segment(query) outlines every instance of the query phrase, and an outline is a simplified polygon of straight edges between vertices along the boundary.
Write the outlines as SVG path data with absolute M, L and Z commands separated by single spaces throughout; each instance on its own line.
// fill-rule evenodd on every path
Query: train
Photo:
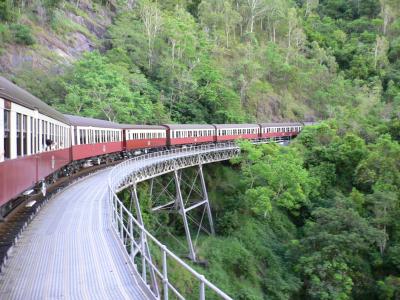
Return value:
M 62 114 L 28 92 L 1 76 L 0 79 L 0 219 L 7 214 L 17 205 L 21 195 L 28 195 L 38 190 L 45 195 L 47 185 L 52 183 L 60 177 L 67 176 L 88 165 L 108 163 L 148 152 L 208 143 L 218 143 L 246 139 L 255 140 L 264 139 L 289 139 L 298 135 L 304 125 L 303 123 L 271 123 L 249 124 L 172 124 L 150 125 L 119 124 L 114 122 L 91 118 L 72 115 Z

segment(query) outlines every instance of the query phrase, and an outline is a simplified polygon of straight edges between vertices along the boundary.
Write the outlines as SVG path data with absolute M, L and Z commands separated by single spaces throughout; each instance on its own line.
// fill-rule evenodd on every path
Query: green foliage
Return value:
M 362 261 L 367 253 L 367 248 L 375 242 L 377 234 L 376 230 L 369 225 L 366 220 L 359 216 L 358 213 L 349 207 L 340 207 L 344 205 L 339 202 L 338 207 L 326 208 L 319 208 L 315 209 L 312 215 L 313 220 L 308 221 L 305 227 L 305 236 L 301 241 L 300 253 L 304 253 L 299 259 L 299 263 L 298 267 L 307 285 L 307 291 L 310 297 L 314 299 L 350 299 L 352 290 L 356 288 L 359 270 L 362 265 Z M 369 274 L 364 274 L 361 276 L 369 276 Z
M 67 94 L 65 98 L 65 102 L 61 108 L 72 113 L 95 117 L 105 118 L 109 120 L 118 121 L 122 123 L 137 122 L 154 122 L 153 117 L 153 107 L 149 98 L 145 95 L 141 95 L 138 90 L 133 90 L 128 81 L 129 73 L 124 67 L 109 63 L 108 59 L 97 52 L 93 52 L 85 55 L 81 61 L 77 62 L 71 73 L 66 76 L 65 83 L 65 87 Z M 126 73 L 126 77 L 122 76 Z
M 10 26 L 10 30 L 13 36 L 13 40 L 18 44 L 25 45 L 33 45 L 35 42 L 35 40 L 31 33 L 31 31 L 29 27 L 25 25 L 21 24 L 11 24 Z
M 246 193 L 246 199 L 254 212 L 266 215 L 272 211 L 272 204 L 286 209 L 295 215 L 299 213 L 300 208 L 308 205 L 308 198 L 314 183 L 306 170 L 302 168 L 302 161 L 297 152 L 292 149 L 281 149 L 274 144 L 269 144 L 256 148 L 246 141 L 241 146 L 245 154 L 241 162 L 243 173 L 245 175 L 244 180 L 249 188 Z
M 12 21 L 15 16 L 15 10 L 14 12 L 13 2 L 9 0 L 1 0 L 0 3 L 0 21 Z

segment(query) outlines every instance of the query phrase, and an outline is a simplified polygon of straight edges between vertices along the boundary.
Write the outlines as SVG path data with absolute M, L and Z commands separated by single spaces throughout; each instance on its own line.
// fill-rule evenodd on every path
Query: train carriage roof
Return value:
M 35 109 L 40 113 L 54 119 L 64 123 L 69 123 L 67 119 L 60 113 L 39 99 L 23 89 L 19 87 L 10 81 L 0 75 L 0 98 L 7 100 L 30 109 L 35 110 Z
M 118 129 L 122 129 L 121 125 L 110 121 L 103 120 L 86 117 L 70 115 L 65 114 L 64 117 L 68 120 L 71 125 L 75 126 L 92 127 L 105 128 L 105 129 L 109 128 Z
M 172 130 L 176 130 L 183 129 L 181 130 L 195 129 L 193 130 L 200 129 L 198 130 L 205 129 L 215 129 L 213 125 L 205 124 L 164 124 L 164 126 L 165 126 Z
M 217 129 L 234 128 L 259 128 L 261 127 L 257 124 L 213 124 L 215 125 Z
M 168 129 L 164 126 L 160 125 L 143 125 L 125 124 L 120 124 L 121 128 L 126 129 L 130 129 L 147 130 L 145 129 L 152 130 L 166 130 Z
M 292 123 L 286 122 L 288 123 L 261 123 L 259 124 L 263 127 L 277 127 L 294 126 L 303 126 L 303 124 L 298 122 L 294 122 Z

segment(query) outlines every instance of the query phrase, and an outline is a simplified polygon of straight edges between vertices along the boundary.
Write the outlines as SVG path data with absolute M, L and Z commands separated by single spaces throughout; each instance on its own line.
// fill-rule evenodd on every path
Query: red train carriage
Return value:
M 121 125 L 122 128 L 124 128 L 124 149 L 127 150 L 143 149 L 154 148 L 165 148 L 167 145 L 167 129 L 165 126 L 147 125 Z
M 293 137 L 298 135 L 301 130 L 303 125 L 300 123 L 262 123 L 260 124 L 261 128 L 261 137 L 264 138 L 290 137 Z
M 167 127 L 167 146 L 174 146 L 188 144 L 211 143 L 215 141 L 215 127 L 211 125 L 205 124 L 184 124 L 186 125 L 178 124 L 169 124 L 167 125 L 163 125 Z
M 216 131 L 216 141 L 218 142 L 229 141 L 239 139 L 258 139 L 260 134 L 260 126 L 257 124 L 214 124 Z
M 35 97 L 4 78 L 0 76 L 0 199 L 1 213 L 10 209 L 12 202 L 7 209 L 4 204 L 20 194 L 70 162 L 69 148 L 70 144 L 70 128 L 65 117 Z
M 74 161 L 94 157 L 116 152 L 121 152 L 123 149 L 123 130 L 121 129 L 121 125 L 112 122 L 90 118 L 68 115 L 64 115 L 72 126 L 71 134 L 72 138 L 72 160 Z

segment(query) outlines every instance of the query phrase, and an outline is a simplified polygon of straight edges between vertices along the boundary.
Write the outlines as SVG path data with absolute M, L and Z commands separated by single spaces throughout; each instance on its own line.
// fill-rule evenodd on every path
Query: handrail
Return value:
M 179 299 L 185 299 L 177 289 L 169 282 L 168 277 L 167 258 L 170 257 L 197 279 L 199 280 L 199 299 L 204 300 L 206 287 L 210 289 L 223 299 L 232 300 L 229 296 L 196 271 L 154 237 L 133 215 L 123 204 L 116 194 L 121 186 L 126 187 L 124 184 L 127 178 L 131 177 L 131 182 L 127 184 L 134 184 L 145 179 L 141 178 L 133 178 L 135 174 L 139 174 L 143 169 L 158 163 L 173 162 L 178 159 L 199 157 L 198 163 L 205 163 L 210 162 L 205 157 L 203 162 L 200 157 L 212 153 L 221 153 L 228 151 L 230 155 L 221 157 L 215 157 L 215 161 L 232 158 L 239 153 L 240 149 L 235 143 L 221 143 L 219 144 L 210 144 L 198 146 L 190 146 L 188 147 L 149 153 L 124 161 L 113 168 L 110 173 L 108 180 L 109 192 L 109 198 L 112 209 L 112 221 L 115 229 L 123 244 L 125 245 L 125 240 L 131 240 L 131 249 L 134 244 L 137 250 L 145 259 L 147 263 L 161 279 L 163 284 L 163 299 L 168 299 L 168 294 L 171 290 Z M 133 230 L 133 226 L 139 229 L 139 233 L 151 241 L 161 250 L 162 256 L 162 270 L 160 270 L 153 263 L 146 252 L 143 247 L 134 241 Z M 143 164 L 140 169 L 137 163 L 149 160 L 149 165 Z M 151 291 L 156 298 L 160 296 Z M 157 172 L 149 175 L 157 176 Z M 135 265 L 132 257 L 130 262 Z M 142 276 L 146 277 L 145 271 Z M 169 167 L 177 167 L 169 165 Z M 147 278 L 143 278 L 145 282 Z

